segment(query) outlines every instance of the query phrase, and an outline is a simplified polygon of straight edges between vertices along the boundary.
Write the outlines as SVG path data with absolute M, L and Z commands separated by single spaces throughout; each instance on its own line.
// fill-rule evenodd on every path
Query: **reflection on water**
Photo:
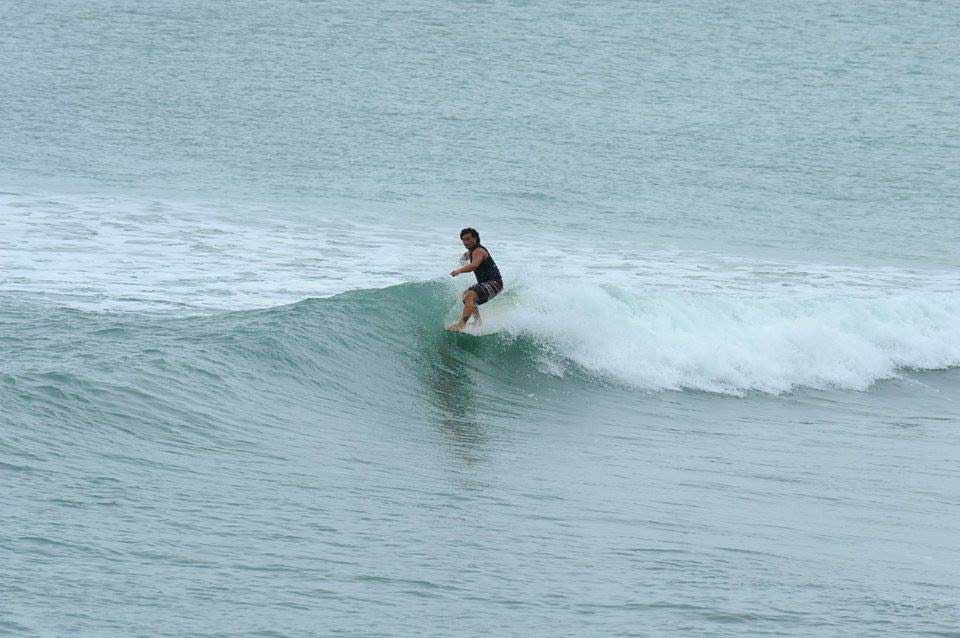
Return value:
M 479 407 L 471 376 L 472 371 L 462 358 L 470 355 L 460 347 L 462 338 L 454 335 L 443 335 L 436 341 L 422 340 L 433 348 L 424 359 L 432 363 L 423 369 L 423 377 L 429 387 L 434 406 L 440 410 L 439 428 L 456 454 L 465 464 L 472 464 L 481 460 L 481 449 L 487 438 L 483 432 L 483 427 L 478 420 Z

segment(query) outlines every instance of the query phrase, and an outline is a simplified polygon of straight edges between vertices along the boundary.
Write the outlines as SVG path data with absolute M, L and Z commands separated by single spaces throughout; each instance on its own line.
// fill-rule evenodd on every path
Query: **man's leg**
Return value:
M 481 322 L 479 311 L 477 304 L 477 293 L 472 290 L 468 290 L 461 296 L 464 304 L 464 308 L 459 322 L 446 326 L 450 330 L 462 330 L 471 316 L 476 318 L 477 323 Z
M 474 303 L 471 315 L 474 317 L 476 326 L 479 327 L 482 325 L 482 321 L 479 310 L 478 304 Z

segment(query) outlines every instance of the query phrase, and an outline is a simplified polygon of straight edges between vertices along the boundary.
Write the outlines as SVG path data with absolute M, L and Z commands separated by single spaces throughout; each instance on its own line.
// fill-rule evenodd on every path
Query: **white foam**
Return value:
M 58 304 L 94 310 L 233 310 L 270 307 L 359 288 L 374 288 L 435 276 L 444 261 L 436 257 L 441 242 L 426 239 L 415 230 L 364 225 L 334 211 L 299 218 L 286 212 L 242 207 L 221 208 L 164 202 L 85 197 L 44 198 L 4 196 L 0 201 L 0 264 L 3 268 L 0 291 L 55 299 Z M 449 254 L 455 237 L 444 246 Z
M 745 295 L 740 291 L 689 292 L 662 290 L 630 290 L 614 285 L 597 285 L 581 281 L 542 281 L 513 288 L 511 300 L 486 306 L 484 331 L 533 337 L 563 357 L 594 373 L 649 390 L 689 389 L 736 394 L 752 391 L 779 393 L 801 386 L 864 390 L 880 379 L 894 377 L 903 368 L 933 369 L 960 366 L 960 293 L 929 291 L 886 291 L 882 294 L 790 295 Z

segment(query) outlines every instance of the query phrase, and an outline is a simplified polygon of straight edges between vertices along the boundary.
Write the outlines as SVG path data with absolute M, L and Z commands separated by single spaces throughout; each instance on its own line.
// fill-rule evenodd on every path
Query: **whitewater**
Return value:
M 541 245 L 515 233 L 505 238 L 503 253 L 513 268 L 509 294 L 488 309 L 481 333 L 503 339 L 527 338 L 542 345 L 544 368 L 558 374 L 568 365 L 645 390 L 693 390 L 740 394 L 751 390 L 777 394 L 797 387 L 863 389 L 907 370 L 942 369 L 960 366 L 960 301 L 954 272 L 946 269 L 868 268 L 738 257 L 695 250 L 637 248 L 624 241 L 595 241 L 586 255 L 570 239 L 551 237 Z M 6 196 L 6 210 L 32 211 L 8 227 L 10 269 L 21 275 L 1 290 L 81 309 L 121 312 L 200 314 L 282 306 L 314 297 L 328 297 L 354 290 L 387 289 L 405 281 L 433 284 L 417 290 L 445 290 L 449 303 L 422 317 L 425 329 L 457 316 L 458 293 L 473 281 L 469 275 L 451 282 L 441 272 L 456 261 L 457 244 L 434 229 L 380 227 L 345 216 L 299 220 L 281 217 L 243 224 L 210 210 L 116 200 L 79 200 L 44 204 Z M 64 207 L 78 211 L 64 224 Z
M 955 6 L 937 3 L 870 4 L 479 2 L 182 2 L 151 6 L 129 0 L 25 2 L 0 6 L 0 388 L 0 634 L 15 636 L 838 636 L 955 636 L 960 618 L 960 443 L 960 162 L 957 155 Z M 472 276 L 449 277 L 462 252 L 459 231 L 476 226 L 504 275 L 505 291 L 481 308 L 484 323 L 467 334 L 447 333 Z

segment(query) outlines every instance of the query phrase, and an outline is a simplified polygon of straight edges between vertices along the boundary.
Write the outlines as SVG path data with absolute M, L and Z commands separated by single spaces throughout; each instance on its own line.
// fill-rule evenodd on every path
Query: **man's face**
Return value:
M 461 236 L 461 240 L 465 248 L 469 250 L 476 247 L 477 243 L 476 239 L 473 235 L 468 233 Z

